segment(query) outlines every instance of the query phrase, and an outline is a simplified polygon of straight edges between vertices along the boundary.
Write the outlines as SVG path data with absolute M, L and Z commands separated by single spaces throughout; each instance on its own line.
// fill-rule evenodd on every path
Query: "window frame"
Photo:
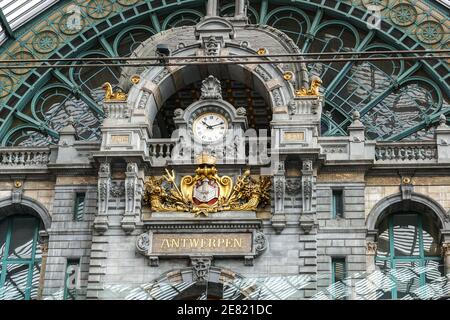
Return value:
M 86 212 L 86 207 L 85 202 L 86 204 L 86 198 L 87 192 L 85 191 L 75 191 L 74 194 L 74 202 L 72 220 L 74 222 L 80 222 L 84 221 Z M 78 219 L 77 217 L 78 207 L 80 203 L 79 199 L 82 195 L 84 205 L 81 213 L 81 219 Z
M 345 197 L 345 193 L 344 188 L 331 188 L 331 218 L 334 219 L 341 219 L 345 218 L 345 203 L 344 199 Z M 340 198 L 342 203 L 342 210 L 341 214 L 338 215 L 336 210 L 337 208 L 335 198 L 336 200 L 335 193 L 336 192 L 340 192 L 341 196 Z
M 38 244 L 39 231 L 41 230 L 42 222 L 38 218 L 31 215 L 12 215 L 5 218 L 8 224 L 7 229 L 5 241 L 5 253 L 0 262 L 1 269 L 0 272 L 0 300 L 2 300 L 2 289 L 4 286 L 6 281 L 7 267 L 9 265 L 27 265 L 28 270 L 26 286 L 24 294 L 24 300 L 31 300 L 31 295 L 33 276 L 33 270 L 36 263 L 38 263 L 41 267 L 42 261 L 42 254 L 40 258 L 36 258 L 36 251 Z M 18 218 L 27 217 L 35 219 L 31 257 L 29 258 L 11 258 L 13 259 L 8 258 L 11 241 L 14 229 L 14 221 Z M 43 269 L 39 268 L 39 273 L 41 273 Z M 38 286 L 39 289 L 39 283 Z
M 377 261 L 382 261 L 384 265 L 388 265 L 389 270 L 395 270 L 398 262 L 418 262 L 418 267 L 424 267 L 428 261 L 438 261 L 442 262 L 442 256 L 426 256 L 425 254 L 423 238 L 423 221 L 424 219 L 423 214 L 415 212 L 398 212 L 385 217 L 388 221 L 389 247 L 389 254 L 386 256 L 375 256 L 375 265 Z M 416 215 L 416 219 L 419 241 L 419 255 L 415 256 L 395 256 L 394 219 L 393 217 L 406 214 Z M 395 284 L 390 292 L 391 299 L 397 299 L 398 295 L 398 282 L 396 277 L 391 277 L 391 279 Z M 419 276 L 419 286 L 422 286 L 426 284 L 426 275 L 423 271 Z M 377 236 L 381 236 L 379 232 Z

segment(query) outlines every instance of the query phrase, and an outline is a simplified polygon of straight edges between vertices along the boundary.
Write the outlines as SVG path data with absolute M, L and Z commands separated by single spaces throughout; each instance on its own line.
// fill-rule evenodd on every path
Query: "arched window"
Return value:
M 376 264 L 379 269 L 383 271 L 390 271 L 392 283 L 389 285 L 391 288 L 390 293 L 381 298 L 400 299 L 408 295 L 413 296 L 418 294 L 421 288 L 443 274 L 440 247 L 440 237 L 438 228 L 428 215 L 412 212 L 390 214 L 379 225 L 378 244 L 376 260 Z
M 29 215 L 15 215 L 0 219 L 0 300 L 25 300 L 36 299 L 38 291 L 41 266 L 42 251 L 38 243 L 38 238 L 39 230 L 43 228 L 42 222 L 36 217 Z

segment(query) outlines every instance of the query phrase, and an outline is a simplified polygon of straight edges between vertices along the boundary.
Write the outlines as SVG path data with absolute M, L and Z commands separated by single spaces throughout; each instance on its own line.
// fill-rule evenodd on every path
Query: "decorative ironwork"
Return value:
M 326 84 L 323 123 L 323 136 L 345 135 L 352 110 L 359 110 L 366 129 L 366 134 L 370 139 L 387 140 L 419 140 L 433 139 L 433 130 L 428 128 L 437 121 L 441 112 L 447 113 L 449 87 L 442 75 L 448 70 L 448 66 L 440 64 L 433 65 L 426 61 L 419 65 L 410 65 L 393 62 L 348 63 L 345 67 L 338 63 L 316 63 L 307 66 L 310 72 L 324 80 Z M 180 3 L 169 3 L 153 4 L 146 13 L 141 7 L 125 17 L 123 12 L 141 4 L 135 0 L 106 0 L 86 1 L 77 0 L 69 3 L 49 8 L 46 16 L 29 22 L 24 32 L 16 33 L 17 40 L 2 44 L 1 59 L 10 59 L 38 57 L 44 59 L 50 57 L 56 49 L 63 58 L 85 56 L 88 49 L 108 57 L 126 47 L 127 51 L 118 55 L 127 55 L 154 32 L 150 31 L 137 35 L 131 30 L 123 30 L 124 23 L 130 22 L 130 28 L 143 27 L 137 15 L 144 17 L 147 12 L 160 16 L 161 10 L 176 7 L 181 9 L 161 20 L 163 30 L 176 26 L 193 25 L 203 16 L 201 2 L 191 0 Z M 394 3 L 386 7 L 384 1 L 347 2 L 351 10 L 341 11 L 347 18 L 346 22 L 327 16 L 329 10 L 339 12 L 343 7 L 337 7 L 327 2 L 323 4 L 324 15 L 312 23 L 312 18 L 301 9 L 311 5 L 318 9 L 318 4 L 300 0 L 293 4 L 285 2 L 270 9 L 261 6 L 261 12 L 250 6 L 248 13 L 255 24 L 266 24 L 282 30 L 298 45 L 302 47 L 302 52 L 335 52 L 337 58 L 340 52 L 349 50 L 370 51 L 375 49 L 388 50 L 393 48 L 387 43 L 380 45 L 370 34 L 358 33 L 352 25 L 362 21 L 358 16 L 351 14 L 382 5 L 381 18 L 386 27 L 378 31 L 383 33 L 395 24 L 399 39 L 405 39 L 401 44 L 411 49 L 417 47 L 417 42 L 406 40 L 417 38 L 426 49 L 436 46 L 445 48 L 448 41 L 444 36 L 447 20 L 443 11 L 421 0 L 420 5 L 412 7 L 409 3 Z M 86 105 L 101 116 L 101 109 L 94 104 L 102 99 L 101 83 L 106 81 L 116 82 L 104 76 L 96 76 L 100 83 L 96 86 L 81 84 L 74 78 L 60 74 L 56 77 L 50 78 L 51 70 L 41 71 L 36 82 L 35 69 L 12 69 L 11 75 L 3 74 L 11 78 L 12 82 L 2 79 L 4 83 L 0 84 L 0 106 L 3 118 L 17 119 L 16 109 L 30 115 L 30 101 L 48 82 L 68 85 Z M 17 130 L 16 121 L 0 122 L 3 143 L 7 145 L 18 144 L 25 138 L 27 145 L 47 145 L 57 141 L 59 133 L 43 120 L 39 118 L 40 128 L 28 118 L 22 118 L 27 125 Z M 86 36 L 93 39 L 99 32 L 118 35 L 106 38 L 113 51 L 109 52 L 99 45 L 69 43 L 78 37 L 80 30 Z M 405 82 L 413 74 L 423 74 L 424 67 L 433 70 L 426 78 L 421 78 L 419 86 L 429 93 L 430 99 L 422 101 L 422 92 L 418 103 L 411 83 Z M 67 29 L 64 23 L 75 4 L 81 11 L 76 24 Z M 433 111 L 420 112 L 411 119 L 405 111 L 410 104 Z M 8 102 L 10 93 L 17 91 L 21 85 L 21 91 L 14 101 Z M 55 21 L 46 17 L 60 16 L 55 26 Z M 417 16 L 426 17 L 418 26 Z M 228 5 L 225 11 L 231 13 L 234 6 Z M 26 45 L 30 52 L 20 56 Z M 99 29 L 108 18 L 106 29 Z M 119 24 L 114 21 L 116 16 L 121 18 Z M 32 133 L 36 139 L 26 139 Z M 100 135 L 92 135 L 91 139 L 98 139 Z M 404 92 L 400 99 L 397 92 Z M 77 25 L 83 28 L 76 32 Z M 22 86 L 33 82 L 33 86 Z M 325 114 L 330 110 L 330 118 Z M 388 43 L 390 36 L 384 38 Z M 150 29 L 158 26 L 145 27 Z
M 51 52 L 57 48 L 59 44 L 59 41 L 58 36 L 55 32 L 47 30 L 39 33 L 34 37 L 33 42 L 33 48 L 37 51 L 41 53 L 47 53 Z
M 413 5 L 412 5 L 408 3 L 401 3 L 396 5 L 392 8 L 390 16 L 391 16 L 391 20 L 397 25 L 402 26 L 408 26 L 414 23 L 417 17 L 417 12 Z

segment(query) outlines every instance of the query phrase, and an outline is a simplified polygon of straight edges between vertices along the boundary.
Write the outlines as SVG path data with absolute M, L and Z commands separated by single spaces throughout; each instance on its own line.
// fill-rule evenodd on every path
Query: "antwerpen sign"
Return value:
M 153 235 L 151 251 L 154 254 L 197 254 L 195 253 L 230 254 L 236 253 L 243 254 L 252 254 L 252 233 L 247 232 L 248 233 L 165 233 L 154 233 Z
M 267 242 L 265 235 L 259 229 L 249 230 L 243 230 L 214 232 L 207 230 L 186 232 L 174 231 L 150 230 L 139 235 L 136 240 L 136 248 L 138 252 L 146 256 L 150 259 L 150 265 L 157 266 L 159 258 L 174 258 L 193 257 L 201 255 L 205 255 L 213 257 L 244 257 L 247 263 L 251 263 L 252 259 L 260 254 L 266 249 Z

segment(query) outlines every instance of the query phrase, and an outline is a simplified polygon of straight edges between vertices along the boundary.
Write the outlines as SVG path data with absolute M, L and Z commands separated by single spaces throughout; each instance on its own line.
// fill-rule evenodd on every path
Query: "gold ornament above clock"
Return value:
M 197 168 L 194 176 L 185 176 L 181 178 L 179 187 L 175 180 L 175 172 L 166 169 L 166 174 L 161 178 L 149 177 L 145 183 L 145 188 L 143 200 L 144 204 L 148 204 L 153 212 L 165 212 L 172 211 L 191 212 L 197 215 L 203 214 L 207 217 L 209 213 L 224 211 L 254 211 L 259 207 L 263 207 L 270 204 L 270 190 L 271 182 L 269 177 L 261 176 L 257 179 L 251 178 L 249 170 L 246 170 L 242 176 L 238 176 L 234 183 L 232 178 L 228 176 L 219 176 L 218 171 L 215 165 L 215 158 L 209 155 L 201 154 L 198 159 L 199 167 Z

